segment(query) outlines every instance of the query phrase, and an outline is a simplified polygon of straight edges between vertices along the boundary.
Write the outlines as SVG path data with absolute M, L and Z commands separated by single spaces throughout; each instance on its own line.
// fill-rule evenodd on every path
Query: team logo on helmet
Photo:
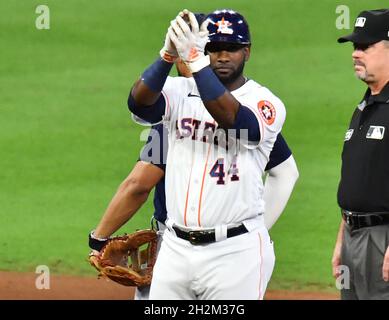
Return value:
M 221 20 L 214 24 L 218 27 L 217 32 L 218 33 L 229 34 L 233 34 L 234 30 L 229 27 L 233 24 L 226 20 L 225 21 L 223 16 Z
M 269 101 L 265 100 L 262 100 L 258 102 L 258 109 L 261 116 L 266 123 L 266 124 L 270 125 L 274 123 L 276 115 L 276 111 L 274 107 Z
M 251 44 L 250 37 L 249 26 L 242 15 L 234 11 L 226 9 L 222 10 L 217 10 L 207 16 L 207 20 L 209 21 L 208 27 L 209 35 L 209 42 L 223 42 L 243 44 Z

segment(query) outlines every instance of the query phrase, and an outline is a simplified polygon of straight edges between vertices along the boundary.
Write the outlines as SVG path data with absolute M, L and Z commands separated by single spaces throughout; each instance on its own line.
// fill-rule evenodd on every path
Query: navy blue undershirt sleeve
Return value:
M 258 121 L 256 117 L 252 111 L 247 107 L 240 105 L 236 117 L 235 122 L 232 128 L 236 130 L 236 135 L 239 140 L 242 134 L 241 130 L 247 130 L 247 137 L 250 142 L 258 143 L 260 140 L 260 130 Z
M 164 223 L 167 217 L 166 201 L 165 188 L 165 177 L 163 177 L 158 183 L 155 188 L 153 203 L 155 208 L 154 215 L 155 219 L 159 221 Z
M 166 168 L 166 160 L 168 148 L 167 139 L 167 131 L 166 127 L 162 124 L 152 126 L 148 139 L 140 155 L 139 160 L 154 164 L 155 165 L 165 172 Z M 165 188 L 165 177 L 163 177 L 157 184 L 155 187 L 154 197 L 153 202 L 155 211 L 154 212 L 154 218 L 163 223 L 167 217 L 166 203 Z
M 143 106 L 141 107 L 136 105 L 136 103 L 130 92 L 130 94 L 128 100 L 128 106 L 130 111 L 141 119 L 153 124 L 153 123 L 157 123 L 161 121 L 163 116 L 165 113 L 165 109 L 166 103 L 164 98 L 162 94 L 160 96 L 157 101 L 153 105 L 149 106 Z
M 292 153 L 281 133 L 279 133 L 277 137 L 272 150 L 269 157 L 269 161 L 265 167 L 265 171 L 267 171 L 277 166 L 286 160 L 290 157 Z

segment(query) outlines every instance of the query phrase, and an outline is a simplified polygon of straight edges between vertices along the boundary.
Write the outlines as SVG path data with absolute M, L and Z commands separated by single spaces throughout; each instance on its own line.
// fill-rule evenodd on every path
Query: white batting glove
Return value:
M 164 60 L 169 63 L 175 63 L 178 58 L 178 54 L 176 49 L 175 46 L 170 39 L 169 34 L 170 33 L 167 33 L 165 38 L 165 42 L 163 47 L 160 51 L 160 55 L 162 58 Z
M 204 22 L 200 29 L 195 15 L 187 10 L 184 11 L 179 13 L 175 20 L 172 21 L 168 33 L 170 39 L 175 46 L 180 57 L 188 66 L 191 72 L 194 73 L 199 71 L 210 64 L 209 56 L 205 56 L 204 51 L 205 51 L 205 47 L 208 41 L 208 31 L 207 29 L 208 21 Z M 183 18 L 186 14 L 188 16 L 190 25 L 185 22 Z

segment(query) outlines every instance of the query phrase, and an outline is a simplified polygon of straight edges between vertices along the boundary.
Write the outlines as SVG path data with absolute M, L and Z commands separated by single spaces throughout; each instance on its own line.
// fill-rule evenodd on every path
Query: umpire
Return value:
M 350 277 L 349 287 L 341 290 L 341 300 L 376 299 L 384 299 L 389 300 L 389 121 L 389 9 L 362 11 L 356 20 L 353 33 L 338 39 L 340 43 L 349 41 L 353 43 L 354 49 L 352 57 L 356 77 L 366 83 L 368 88 L 362 100 L 354 111 L 349 128 L 345 134 L 342 161 L 341 178 L 338 190 L 338 202 L 343 217 L 337 239 L 332 260 L 333 274 L 337 278 L 340 274 L 341 266 L 348 268 Z

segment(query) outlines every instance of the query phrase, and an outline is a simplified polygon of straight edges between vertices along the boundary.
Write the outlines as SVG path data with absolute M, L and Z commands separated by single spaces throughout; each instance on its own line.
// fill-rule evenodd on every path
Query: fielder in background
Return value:
M 345 300 L 370 299 L 382 299 L 389 300 L 389 139 L 388 135 L 389 123 L 389 9 L 362 11 L 356 20 L 354 32 L 350 35 L 339 38 L 338 42 L 352 42 L 354 47 L 352 55 L 355 73 L 358 78 L 367 84 L 368 88 L 364 96 L 354 112 L 348 129 L 345 136 L 342 157 L 341 179 L 338 190 L 338 202 L 343 217 L 340 227 L 332 261 L 334 277 L 344 276 L 342 283 L 346 286 L 341 290 L 341 298 Z
M 169 28 L 161 55 L 142 75 L 132 88 L 128 102 L 130 110 L 139 117 L 151 123 L 165 122 L 169 132 L 169 146 L 165 175 L 167 219 L 161 247 L 154 270 L 149 299 L 262 299 L 273 270 L 275 260 L 273 247 L 262 216 L 265 211 L 262 176 L 275 140 L 283 125 L 286 113 L 283 103 L 266 88 L 243 76 L 244 63 L 249 60 L 251 43 L 248 26 L 243 16 L 231 10 L 219 10 L 208 15 L 206 22 L 199 26 L 193 13 L 186 11 L 180 12 Z M 178 55 L 186 63 L 193 75 L 192 79 L 167 77 Z M 189 20 L 190 26 L 184 21 L 185 17 Z

